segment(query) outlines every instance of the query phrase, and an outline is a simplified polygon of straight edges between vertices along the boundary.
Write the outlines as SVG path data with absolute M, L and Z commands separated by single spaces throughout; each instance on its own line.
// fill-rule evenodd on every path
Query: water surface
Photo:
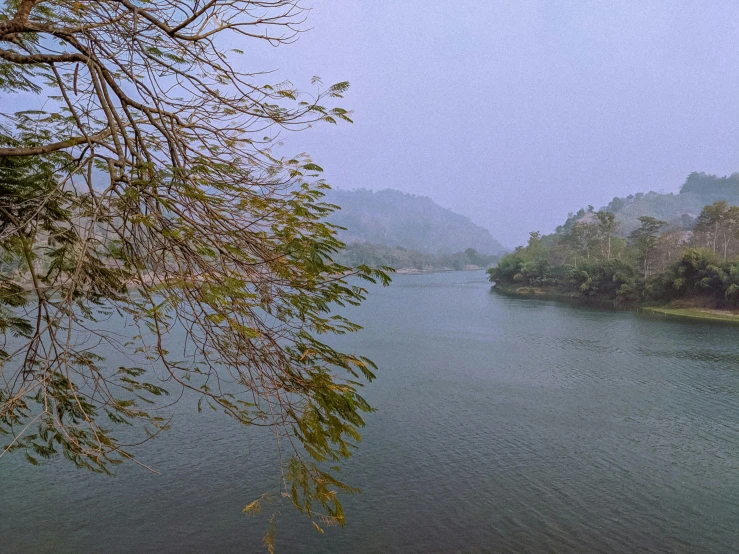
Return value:
M 306 519 L 280 508 L 277 552 L 736 552 L 739 543 L 739 328 L 649 319 L 627 312 L 586 310 L 546 301 L 510 298 L 493 294 L 481 271 L 395 277 L 392 287 L 375 291 L 364 306 L 349 313 L 367 328 L 341 345 L 358 349 L 381 365 L 378 377 L 365 394 L 379 411 L 369 417 L 361 449 L 345 467 L 344 478 L 363 489 L 363 495 L 346 499 L 347 527 L 318 534 Z M 177 407 L 173 431 L 147 446 L 141 460 L 163 472 L 158 477 L 133 466 L 122 468 L 113 479 L 78 471 L 59 461 L 41 468 L 29 467 L 17 456 L 0 459 L 0 552 L 259 552 L 266 519 L 245 517 L 240 509 L 264 491 L 279 487 L 266 437 L 247 432 L 215 414 L 196 414 L 185 405 Z

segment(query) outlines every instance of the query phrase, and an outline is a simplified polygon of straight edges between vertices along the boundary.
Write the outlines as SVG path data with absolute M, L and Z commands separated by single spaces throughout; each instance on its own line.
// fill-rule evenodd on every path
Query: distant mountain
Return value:
M 654 192 L 640 193 L 621 198 L 616 197 L 603 209 L 615 214 L 620 224 L 620 234 L 626 236 L 640 225 L 638 218 L 642 216 L 650 216 L 667 222 L 670 229 L 690 229 L 703 207 L 719 200 L 724 200 L 731 205 L 739 205 L 739 173 L 721 177 L 700 172 L 694 172 L 689 175 L 678 194 L 662 194 Z M 566 223 L 558 230 L 568 230 L 580 219 L 587 218 L 588 209 L 582 209 L 575 214 L 570 214 Z
M 438 255 L 451 254 L 471 248 L 484 255 L 500 255 L 507 251 L 485 228 L 475 224 L 468 218 L 438 205 L 428 197 L 413 195 L 390 189 L 381 190 L 377 192 L 365 189 L 347 190 L 333 189 L 328 192 L 325 200 L 342 208 L 329 217 L 329 221 L 348 229 L 340 233 L 341 240 L 347 243 L 369 243 L 391 247 L 398 247 Z

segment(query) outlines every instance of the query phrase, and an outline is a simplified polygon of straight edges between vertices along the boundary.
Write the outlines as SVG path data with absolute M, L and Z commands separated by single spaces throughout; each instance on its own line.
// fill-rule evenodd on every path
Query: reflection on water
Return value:
M 735 552 L 739 537 L 739 328 L 645 319 L 630 313 L 578 309 L 550 302 L 509 298 L 491 294 L 482 271 L 398 277 L 389 289 L 376 290 L 364 307 L 349 312 L 366 330 L 341 341 L 378 361 L 382 370 L 365 395 L 380 410 L 370 417 L 358 455 L 346 465 L 344 477 L 365 492 L 345 501 L 348 527 L 317 534 L 308 521 L 288 511 L 280 515 L 278 552 L 636 552 Z M 158 477 L 135 467 L 124 467 L 115 479 L 93 476 L 59 463 L 35 469 L 10 456 L 0 460 L 0 550 L 11 552 L 258 552 L 265 521 L 246 518 L 239 510 L 264 490 L 279 488 L 265 436 L 245 432 L 214 414 L 198 415 L 184 405 L 177 407 L 173 431 L 149 445 L 142 459 L 162 472 Z

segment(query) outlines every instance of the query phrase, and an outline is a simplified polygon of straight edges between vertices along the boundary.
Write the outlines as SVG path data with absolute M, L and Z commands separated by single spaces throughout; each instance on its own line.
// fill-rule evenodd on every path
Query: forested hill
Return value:
M 640 193 L 621 198 L 616 197 L 602 209 L 615 214 L 620 226 L 621 235 L 626 236 L 640 226 L 639 217 L 648 216 L 667 222 L 669 229 L 676 230 L 687 230 L 694 226 L 696 217 L 700 214 L 703 207 L 719 200 L 724 200 L 731 205 L 739 204 L 739 172 L 729 176 L 721 177 L 700 172 L 695 172 L 690 174 L 681 188 L 679 194 L 662 194 L 654 192 Z M 567 222 L 557 230 L 566 231 L 571 229 L 575 222 L 585 218 L 588 211 L 594 211 L 591 206 L 569 216 Z
M 440 206 L 427 197 L 413 195 L 390 189 L 375 192 L 367 189 L 345 190 L 332 189 L 328 192 L 325 200 L 342 208 L 330 217 L 329 221 L 346 228 L 340 235 L 341 240 L 349 244 L 357 242 L 403 248 L 438 255 L 455 253 L 471 248 L 484 255 L 501 255 L 507 250 L 484 228 L 475 224 L 468 218 Z
M 488 272 L 497 289 L 515 293 L 563 295 L 572 298 L 636 305 L 667 305 L 662 310 L 698 310 L 701 319 L 707 317 L 705 309 L 739 311 L 739 174 L 721 178 L 695 173 L 690 175 L 678 195 L 650 194 L 614 200 L 609 206 L 596 212 L 590 207 L 573 216 L 553 234 L 544 236 L 532 231 L 528 244 L 503 257 Z M 630 218 L 638 216 L 635 229 Z M 687 208 L 697 210 L 695 214 L 683 211 Z M 730 316 L 730 320 L 739 322 L 739 317 Z

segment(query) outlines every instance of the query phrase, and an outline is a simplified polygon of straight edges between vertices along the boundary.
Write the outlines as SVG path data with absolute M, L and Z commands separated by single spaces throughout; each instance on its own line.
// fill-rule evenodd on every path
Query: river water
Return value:
M 318 534 L 307 519 L 278 504 L 252 519 L 240 510 L 267 489 L 277 490 L 278 482 L 267 440 L 228 422 L 216 414 L 200 414 L 178 405 L 171 432 L 147 445 L 140 458 L 161 472 L 158 476 L 134 466 L 122 467 L 115 478 L 92 475 L 59 462 L 31 468 L 17 454 L 0 459 L 0 552 L 264 552 L 261 541 L 269 516 L 276 511 L 278 552 L 738 552 L 739 543 L 739 328 L 649 319 L 632 313 L 579 309 L 551 302 L 510 298 L 491 293 L 483 271 L 439 274 L 395 277 L 392 287 L 374 291 L 365 305 L 349 314 L 367 329 L 341 341 L 374 359 L 382 368 L 365 395 L 379 411 L 369 416 L 362 444 L 354 458 L 345 465 L 344 478 L 364 492 L 344 501 L 348 525 Z

